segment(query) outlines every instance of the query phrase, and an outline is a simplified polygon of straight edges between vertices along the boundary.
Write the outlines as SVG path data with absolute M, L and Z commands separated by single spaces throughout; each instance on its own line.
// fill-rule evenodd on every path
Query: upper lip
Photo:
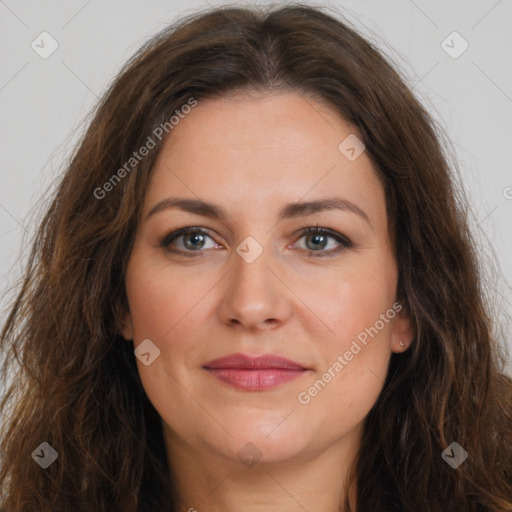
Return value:
M 306 370 L 307 368 L 295 362 L 280 356 L 269 354 L 265 354 L 260 356 L 254 357 L 238 353 L 215 359 L 205 364 L 202 368 L 213 369 L 274 369 L 297 370 Z

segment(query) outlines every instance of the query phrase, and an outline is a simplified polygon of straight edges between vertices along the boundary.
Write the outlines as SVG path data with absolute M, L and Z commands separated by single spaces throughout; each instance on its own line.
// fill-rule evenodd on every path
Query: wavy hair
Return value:
M 465 206 L 443 146 L 441 131 L 384 53 L 338 17 L 300 3 L 266 9 L 225 7 L 188 15 L 150 39 L 123 67 L 94 110 L 89 123 L 46 207 L 0 339 L 6 390 L 0 406 L 2 415 L 0 484 L 2 504 L 6 512 L 53 510 L 127 512 L 177 510 L 177 494 L 166 459 L 160 418 L 145 393 L 138 375 L 132 344 L 120 337 L 120 322 L 127 307 L 124 277 L 152 168 L 163 138 L 153 137 L 156 147 L 135 162 L 134 153 L 187 102 L 247 91 L 295 92 L 326 103 L 358 130 L 383 185 L 398 267 L 397 296 L 413 320 L 416 338 L 404 354 L 392 354 L 387 378 L 379 397 L 366 418 L 361 446 L 353 467 L 351 484 L 356 490 L 356 512 L 444 512 L 512 512 L 512 381 L 503 374 L 503 361 L 492 328 Z M 454 470 L 440 454 L 455 440 L 468 452 L 468 459 Z M 49 443 L 58 453 L 57 461 L 44 470 L 31 457 L 43 441 Z M 17 364 L 15 378 L 7 385 L 7 373 Z M 340 506 L 350 510 L 347 498 Z

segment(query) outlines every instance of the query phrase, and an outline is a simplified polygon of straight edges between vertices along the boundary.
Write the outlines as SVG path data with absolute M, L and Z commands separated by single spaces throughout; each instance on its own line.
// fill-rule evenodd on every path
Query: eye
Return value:
M 195 257 L 202 256 L 202 249 L 210 249 L 221 248 L 204 229 L 197 227 L 185 227 L 168 234 L 163 237 L 159 242 L 159 246 L 163 248 L 168 252 L 181 255 L 188 257 Z M 303 230 L 299 239 L 306 238 L 306 248 L 300 248 L 308 253 L 310 257 L 331 257 L 354 245 L 348 238 L 340 233 L 329 229 L 318 227 L 309 227 Z M 329 245 L 333 245 L 330 250 L 325 250 Z M 208 239 L 211 241 L 208 247 Z M 331 238 L 331 244 L 328 242 Z
M 159 245 L 169 252 L 191 257 L 198 256 L 202 249 L 216 248 L 221 247 L 202 229 L 198 227 L 185 227 L 169 234 L 163 237 L 159 243 Z M 207 239 L 212 240 L 209 247 L 207 243 Z
M 309 227 L 304 230 L 299 240 L 306 238 L 306 247 L 304 250 L 310 253 L 309 257 L 328 257 L 333 256 L 348 248 L 353 247 L 353 243 L 345 236 L 338 232 L 316 226 L 317 227 Z M 329 245 L 329 239 L 336 241 L 330 245 L 334 247 L 329 250 L 325 250 Z

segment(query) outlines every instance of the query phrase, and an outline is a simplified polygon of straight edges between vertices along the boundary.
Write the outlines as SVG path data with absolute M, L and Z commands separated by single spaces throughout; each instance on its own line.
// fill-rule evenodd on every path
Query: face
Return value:
M 355 446 L 365 418 L 383 387 L 391 352 L 405 351 L 412 338 L 411 325 L 396 302 L 397 266 L 389 235 L 384 191 L 366 151 L 358 156 L 357 132 L 331 108 L 292 92 L 248 98 L 241 96 L 202 101 L 173 128 L 156 161 L 125 277 L 129 308 L 122 334 L 146 355 L 136 361 L 145 391 L 162 419 L 167 449 L 176 453 L 185 448 L 236 462 L 241 454 L 253 449 L 262 462 L 299 461 L 334 446 Z M 244 359 L 212 363 L 216 359 L 235 354 L 248 356 Z M 307 233 L 307 228 L 318 228 L 324 231 Z M 180 205 L 175 200 L 195 201 Z

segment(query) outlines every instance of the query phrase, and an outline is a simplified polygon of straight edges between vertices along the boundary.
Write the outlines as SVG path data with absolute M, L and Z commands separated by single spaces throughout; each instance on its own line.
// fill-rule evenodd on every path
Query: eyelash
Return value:
M 337 232 L 326 228 L 322 228 L 318 226 L 305 228 L 301 233 L 298 240 L 308 235 L 318 235 L 327 236 L 336 240 L 341 246 L 329 251 L 322 251 L 304 250 L 311 257 L 316 257 L 327 258 L 335 256 L 344 250 L 354 246 L 351 240 Z M 159 242 L 159 246 L 163 248 L 168 252 L 188 257 L 201 257 L 198 253 L 205 252 L 200 250 L 194 251 L 187 251 L 171 249 L 170 244 L 179 237 L 191 234 L 201 234 L 212 238 L 204 229 L 197 227 L 190 226 L 172 232 L 162 237 Z

